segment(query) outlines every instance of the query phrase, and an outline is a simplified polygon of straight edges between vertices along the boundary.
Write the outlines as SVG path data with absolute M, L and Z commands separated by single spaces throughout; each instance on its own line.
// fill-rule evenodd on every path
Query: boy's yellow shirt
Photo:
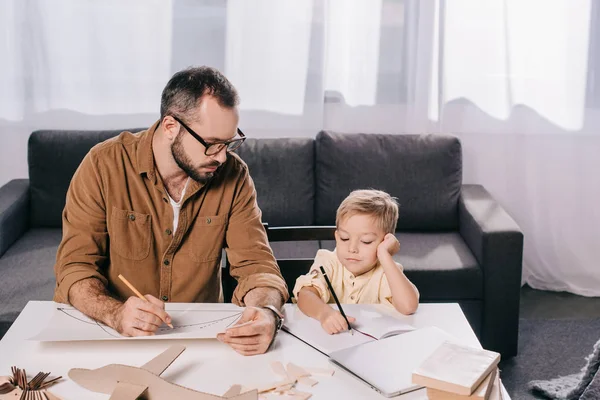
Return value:
M 293 294 L 297 300 L 300 291 L 303 287 L 312 286 L 317 289 L 324 303 L 331 303 L 335 302 L 328 289 L 325 279 L 319 270 L 320 265 L 324 268 L 329 278 L 340 303 L 345 304 L 386 304 L 392 306 L 392 296 L 388 281 L 382 266 L 378 263 L 373 269 L 359 276 L 354 276 L 339 260 L 335 251 L 319 250 L 309 272 L 305 275 L 300 276 L 297 280 L 293 290 Z

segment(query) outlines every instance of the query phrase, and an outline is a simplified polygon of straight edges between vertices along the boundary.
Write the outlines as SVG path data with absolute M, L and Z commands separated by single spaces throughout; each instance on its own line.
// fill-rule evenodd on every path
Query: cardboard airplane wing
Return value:
M 141 368 L 146 370 L 158 376 L 160 376 L 181 354 L 185 349 L 185 347 L 181 345 L 173 345 L 162 353 L 154 358 L 150 361 L 142 366 Z
M 69 372 L 69 377 L 81 386 L 92 391 L 111 395 L 110 400 L 135 400 L 142 395 L 144 399 L 155 400 L 169 398 L 175 398 L 181 400 L 219 400 L 223 399 L 234 400 L 257 400 L 259 391 L 255 390 L 232 396 L 224 397 L 196 391 L 164 380 L 160 376 L 186 348 L 175 344 L 140 368 L 116 364 L 112 364 L 93 370 L 73 368 Z
M 113 391 L 109 400 L 136 400 L 140 396 L 147 390 L 147 386 L 141 386 L 129 383 L 119 382 Z

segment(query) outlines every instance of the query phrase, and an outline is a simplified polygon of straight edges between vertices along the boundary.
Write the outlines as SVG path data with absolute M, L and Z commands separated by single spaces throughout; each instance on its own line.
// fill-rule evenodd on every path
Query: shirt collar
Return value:
M 152 145 L 155 132 L 160 124 L 160 120 L 158 120 L 146 131 L 141 134 L 140 144 L 137 151 L 138 167 L 138 172 L 140 175 L 145 173 L 155 185 L 157 181 L 157 173 L 155 165 Z

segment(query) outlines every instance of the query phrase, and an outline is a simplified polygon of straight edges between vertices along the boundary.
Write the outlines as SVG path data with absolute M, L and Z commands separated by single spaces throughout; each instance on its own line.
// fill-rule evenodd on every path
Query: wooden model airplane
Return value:
M 238 390 L 230 390 L 223 396 L 219 396 L 196 391 L 164 380 L 160 376 L 186 348 L 180 345 L 174 345 L 141 367 L 112 364 L 93 370 L 73 368 L 69 371 L 68 376 L 80 386 L 92 391 L 111 395 L 110 400 L 135 400 L 139 397 L 150 400 L 165 399 L 192 400 L 218 400 L 222 399 L 233 400 L 258 400 L 258 390 L 253 390 L 240 394 Z

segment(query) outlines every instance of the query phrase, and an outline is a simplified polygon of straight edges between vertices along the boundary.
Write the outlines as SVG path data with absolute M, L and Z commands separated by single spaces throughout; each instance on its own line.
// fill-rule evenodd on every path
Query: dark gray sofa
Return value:
M 270 139 L 248 139 L 238 152 L 247 163 L 257 188 L 259 204 L 263 212 L 263 220 L 269 227 L 334 225 L 336 207 L 351 190 L 359 188 L 375 188 L 387 191 L 400 201 L 400 214 L 397 235 L 402 245 L 396 259 L 404 265 L 407 275 L 419 289 L 422 302 L 458 302 L 485 348 L 500 351 L 505 358 L 517 353 L 517 343 L 523 236 L 517 224 L 494 200 L 481 185 L 462 185 L 462 166 L 461 145 L 457 138 L 444 135 L 410 135 L 342 134 L 321 131 L 316 138 Z M 70 179 L 86 153 L 93 145 L 115 135 L 121 131 L 36 131 L 30 136 L 28 148 L 29 179 L 14 180 L 0 188 L 0 329 L 9 327 L 28 300 L 51 300 L 55 283 L 53 269 L 56 251 L 61 238 L 61 214 Z M 273 242 L 272 247 L 277 258 L 310 258 L 321 248 L 334 249 L 334 240 L 298 241 Z

